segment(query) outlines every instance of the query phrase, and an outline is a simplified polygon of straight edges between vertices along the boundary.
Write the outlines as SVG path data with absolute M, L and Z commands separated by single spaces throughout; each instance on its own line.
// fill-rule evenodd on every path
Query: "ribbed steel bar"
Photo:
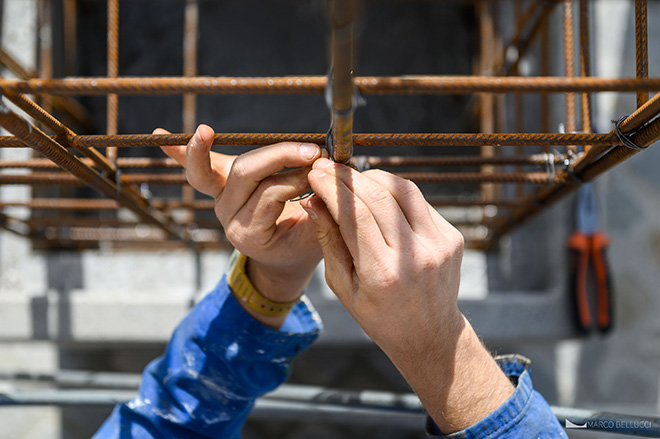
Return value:
M 198 0 L 186 0 L 184 10 L 183 56 L 183 76 L 189 78 L 194 77 L 198 75 L 197 65 L 199 8 Z M 190 132 L 194 131 L 196 123 L 196 94 L 184 94 L 183 99 L 183 131 Z
M 118 77 L 119 71 L 119 0 L 107 0 L 107 75 L 109 79 L 114 79 Z M 109 135 L 114 135 L 118 133 L 118 96 L 114 93 L 107 95 L 106 133 Z M 114 147 L 107 147 L 106 154 L 110 162 L 114 163 L 117 157 L 117 149 Z
M 62 6 L 63 35 L 64 51 L 64 72 L 66 76 L 75 74 L 76 69 L 77 53 L 77 0 L 64 0 Z
M 477 156 L 451 156 L 433 157 L 423 156 L 419 157 L 411 156 L 355 156 L 355 162 L 358 163 L 364 161 L 371 167 L 432 167 L 455 166 L 479 166 L 484 164 L 503 165 L 533 165 L 560 164 L 566 159 L 560 155 L 535 154 L 533 155 L 483 157 Z M 0 169 L 3 163 L 0 160 Z
M 496 146 L 505 145 L 546 145 L 551 146 L 577 144 L 587 144 L 611 146 L 621 144 L 615 134 L 571 133 L 562 134 L 556 133 L 510 133 L 489 134 L 479 133 L 457 134 L 435 133 L 366 133 L 353 135 L 353 145 L 358 146 L 473 146 L 492 145 Z M 172 134 L 170 135 L 128 135 L 106 136 L 101 135 L 79 136 L 69 140 L 73 146 L 103 146 L 114 144 L 120 147 L 147 147 L 185 145 L 193 134 Z M 282 142 L 309 142 L 319 144 L 325 144 L 325 134 L 293 133 L 222 133 L 215 136 L 214 145 L 225 145 L 262 146 Z
M 484 164 L 507 165 L 536 165 L 540 166 L 551 163 L 560 164 L 565 160 L 565 156 L 557 155 L 535 154 L 533 155 L 507 156 L 499 156 L 488 158 L 473 156 L 444 156 L 440 157 L 418 156 L 354 156 L 351 162 L 356 163 L 366 162 L 370 167 L 431 167 L 454 166 L 479 166 Z M 132 158 L 118 158 L 117 165 L 121 169 L 168 168 L 181 168 L 181 164 L 170 158 L 130 157 Z M 18 168 L 35 169 L 55 169 L 59 167 L 48 159 L 31 159 L 27 160 L 0 160 L 0 169 Z M 81 159 L 82 162 L 89 166 L 94 165 L 90 159 Z
M 8 207 L 23 207 L 33 209 L 62 210 L 100 210 L 117 209 L 121 207 L 116 201 L 107 199 L 72 199 L 50 198 L 38 198 L 25 201 L 0 201 L 0 209 Z M 498 206 L 499 207 L 509 208 L 522 207 L 521 203 L 514 200 L 508 200 L 502 199 L 485 202 L 475 199 L 461 199 L 441 198 L 435 197 L 427 200 L 431 205 L 439 207 Z M 150 202 L 156 208 L 165 210 L 178 209 L 209 210 L 213 210 L 214 206 L 214 200 L 196 200 L 192 203 L 188 203 L 181 200 L 169 200 L 155 199 Z
M 574 191 L 583 182 L 591 181 L 599 175 L 638 152 L 625 146 L 617 146 L 595 161 L 593 155 L 596 148 L 592 148 L 582 159 L 580 168 L 574 167 L 576 179 L 568 184 L 560 184 L 545 188 L 541 188 L 526 201 L 523 208 L 515 210 L 510 217 L 504 219 L 494 227 L 495 238 L 507 233 L 515 226 L 527 220 L 536 214 L 542 209 L 548 206 Z M 632 136 L 632 141 L 641 148 L 646 148 L 660 139 L 660 118 L 657 118 L 640 129 Z M 621 125 L 623 131 L 623 125 L 632 126 L 640 123 L 640 115 L 646 113 L 649 107 L 655 105 L 660 96 L 660 93 L 630 116 Z
M 527 146 L 600 145 L 607 148 L 621 144 L 614 133 L 605 134 L 583 133 L 514 133 L 486 134 L 480 133 L 458 134 L 432 133 L 371 133 L 367 134 L 354 134 L 352 143 L 356 146 L 470 146 L 493 145 Z M 121 147 L 151 147 L 185 145 L 191 138 L 193 134 L 181 134 L 159 135 L 140 134 L 111 136 L 101 135 L 77 136 L 68 140 L 73 147 L 104 147 L 110 145 Z M 215 135 L 214 146 L 263 146 L 281 142 L 309 142 L 323 145 L 325 141 L 325 134 L 305 133 L 224 133 Z M 21 148 L 27 147 L 21 140 L 11 136 L 0 136 L 0 147 Z
M 543 15 L 541 23 L 540 52 L 540 70 L 542 77 L 549 77 L 551 73 L 550 70 L 550 44 L 549 21 L 549 14 L 547 13 Z M 541 132 L 550 132 L 550 114 L 549 97 L 548 93 L 541 93 L 540 100 Z M 548 153 L 548 148 L 544 147 L 544 152 Z
M 75 133 L 34 102 L 21 94 L 10 91 L 4 91 L 4 95 L 21 109 L 36 120 L 40 122 L 54 133 L 57 141 L 61 144 L 66 147 L 70 146 L 68 140 L 76 136 Z M 91 159 L 102 170 L 113 174 L 115 170 L 111 162 L 93 147 L 85 147 L 78 150 Z
M 591 75 L 591 58 L 590 37 L 590 13 L 589 6 L 591 0 L 579 0 L 579 16 L 580 38 L 580 53 L 579 57 L 580 65 L 580 77 L 587 77 Z M 591 115 L 590 94 L 582 91 L 581 95 L 581 108 L 582 132 L 592 132 L 591 119 Z M 586 146 L 585 150 L 589 149 Z
M 77 182 L 81 181 L 97 190 L 104 195 L 116 199 L 121 204 L 132 210 L 142 218 L 161 227 L 172 236 L 178 239 L 186 240 L 185 236 L 180 231 L 173 229 L 170 221 L 166 216 L 150 207 L 146 201 L 120 189 L 114 182 L 107 179 L 91 168 L 87 166 L 60 144 L 20 117 L 0 102 L 0 125 L 20 139 L 70 173 L 62 175 L 73 179 Z M 34 174 L 21 176 L 22 177 L 33 177 Z M 2 175 L 3 178 L 15 176 Z
M 495 24 L 492 11 L 493 4 L 486 0 L 480 0 L 475 4 L 479 25 L 480 44 L 479 53 L 480 59 L 479 66 L 481 75 L 488 76 L 495 74 L 496 62 L 495 56 L 496 52 Z M 491 93 L 482 93 L 478 95 L 479 102 L 479 130 L 483 133 L 495 133 L 495 124 L 496 109 L 494 97 Z M 483 183 L 480 188 L 482 200 L 487 201 L 495 197 L 494 188 L 491 184 Z M 488 158 L 494 156 L 495 151 L 493 145 L 480 145 L 480 156 Z M 481 173 L 488 174 L 495 172 L 494 166 L 485 165 L 481 167 Z
M 562 173 L 549 174 L 545 172 L 515 173 L 440 173 L 424 172 L 414 173 L 395 173 L 418 183 L 520 183 L 547 184 L 566 181 L 566 175 Z M 42 184 L 59 185 L 78 185 L 82 183 L 76 176 L 64 173 L 47 172 L 43 173 L 19 174 L 0 174 L 0 184 L 9 185 L 38 185 Z M 122 174 L 120 180 L 122 184 L 139 184 L 144 183 L 156 185 L 180 185 L 187 184 L 186 175 L 181 173 L 173 174 L 160 174 Z
M 173 159 L 167 158 L 130 157 L 132 158 L 119 158 L 117 161 L 117 167 L 125 169 L 161 168 L 181 168 L 181 165 Z M 47 159 L 40 159 L 21 160 L 0 160 L 0 169 L 18 168 L 33 169 L 55 169 L 60 168 L 54 163 Z M 91 159 L 83 158 L 81 160 L 86 166 L 93 166 L 94 162 Z
M 110 199 L 46 198 L 34 198 L 26 201 L 0 201 L 0 208 L 13 207 L 23 207 L 33 209 L 62 210 L 100 210 L 117 209 L 122 207 L 117 201 Z M 198 210 L 212 210 L 214 207 L 214 200 L 196 200 L 192 203 L 186 203 L 181 200 L 163 200 L 157 199 L 150 202 L 156 208 L 166 210 L 184 208 Z
M 354 32 L 356 9 L 356 0 L 330 0 L 328 4 L 331 30 L 330 43 L 330 61 L 329 89 L 326 95 L 329 100 L 328 104 L 331 114 L 331 124 L 329 132 L 329 148 L 332 159 L 340 163 L 347 163 L 352 155 L 353 114 L 356 108 L 356 100 L 353 82 L 354 44 L 355 37 Z
M 624 134 L 634 132 L 660 114 L 660 93 L 649 100 L 623 121 L 620 125 L 621 132 Z M 602 144 L 598 145 L 592 144 L 592 148 L 585 155 L 578 159 L 574 165 L 574 173 L 580 175 L 586 167 L 592 164 L 612 147 Z M 613 130 L 610 135 L 614 134 Z
M 635 0 L 635 17 L 636 49 L 636 77 L 640 79 L 648 78 L 648 31 L 647 0 Z M 648 91 L 641 90 L 637 92 L 637 108 L 641 107 L 648 99 L 649 96 Z
M 39 94 L 84 95 L 105 95 L 111 93 L 122 95 L 173 95 L 189 93 L 204 94 L 323 94 L 326 86 L 327 78 L 320 76 L 293 77 L 198 77 L 194 78 L 172 77 L 122 77 L 114 79 L 102 77 L 53 79 L 30 79 L 26 80 L 0 79 L 0 87 L 17 92 Z M 660 78 L 603 78 L 597 77 L 581 78 L 577 77 L 571 78 L 546 76 L 534 77 L 457 76 L 411 76 L 392 77 L 357 77 L 352 81 L 361 94 L 467 94 L 484 92 L 497 93 L 519 92 L 523 93 L 564 92 L 631 92 L 660 90 Z
M 39 77 L 47 80 L 53 78 L 53 34 L 51 0 L 38 0 L 37 5 L 38 26 L 40 30 L 37 34 L 38 62 Z M 44 100 L 42 104 L 49 113 L 52 109 L 49 101 Z
M 80 124 L 87 127 L 91 125 L 90 119 L 86 109 L 76 100 L 68 96 L 57 96 L 43 95 L 44 102 L 50 102 L 52 106 L 70 117 L 75 121 Z M 17 76 L 23 80 L 27 80 L 36 78 L 36 73 L 26 69 L 8 53 L 0 48 L 0 65 L 3 65 Z M 3 87 L 2 92 L 6 91 Z
M 575 62 L 574 31 L 573 8 L 573 0 L 564 0 L 564 53 L 564 67 L 565 77 L 572 78 L 575 76 Z M 565 117 L 565 129 L 567 133 L 577 132 L 576 115 L 576 101 L 574 92 L 567 92 L 565 95 L 566 106 Z M 573 145 L 569 145 L 567 150 L 576 152 L 577 148 Z

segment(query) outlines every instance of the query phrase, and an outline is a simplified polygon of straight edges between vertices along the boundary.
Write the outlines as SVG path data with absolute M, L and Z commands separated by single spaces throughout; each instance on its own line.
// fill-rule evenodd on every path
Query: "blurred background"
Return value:
M 577 333 L 567 292 L 567 239 L 572 230 L 573 197 L 565 198 L 504 238 L 489 250 L 466 250 L 460 299 L 462 309 L 493 353 L 519 353 L 532 359 L 534 384 L 551 404 L 643 415 L 657 414 L 660 409 L 660 309 L 658 290 L 660 258 L 660 153 L 653 146 L 595 180 L 601 223 L 610 239 L 609 256 L 614 287 L 614 328 L 608 335 Z M 15 373 L 55 374 L 64 370 L 140 373 L 149 361 L 161 354 L 173 329 L 194 303 L 214 286 L 226 268 L 229 251 L 123 247 L 110 241 L 85 249 L 37 243 L 0 230 L 0 378 L 0 394 L 20 388 L 52 388 L 53 383 L 15 380 Z M 325 75 L 328 71 L 326 2 L 311 0 L 199 1 L 197 75 L 219 76 Z M 367 1 L 361 14 L 357 71 L 358 75 L 471 75 L 484 70 L 477 62 L 480 44 L 478 8 L 488 3 L 495 8 L 498 30 L 506 41 L 514 33 L 514 9 L 533 2 L 483 2 L 457 1 Z M 106 76 L 106 1 L 76 0 L 74 46 L 64 45 L 68 30 L 61 27 L 68 0 L 0 0 L 2 48 L 29 71 L 44 68 L 39 49 L 52 43 L 52 76 Z M 315 346 L 296 361 L 290 382 L 341 389 L 409 392 L 409 388 L 389 361 L 348 316 L 325 285 L 321 266 L 307 292 L 321 313 L 326 330 Z M 183 70 L 184 0 L 136 0 L 120 2 L 119 76 L 182 76 Z M 196 123 L 210 124 L 218 132 L 326 132 L 330 118 L 322 95 L 257 96 L 198 96 Z M 355 115 L 355 132 L 477 132 L 481 128 L 471 95 L 401 96 L 369 96 Z M 634 4 L 632 0 L 592 1 L 592 74 L 604 77 L 635 77 Z M 90 438 L 113 407 L 0 407 L 0 438 Z M 330 438 L 423 438 L 422 424 L 323 422 L 259 417 L 248 422 L 243 437 Z M 184 133 L 181 96 L 120 96 L 118 133 L 149 133 L 157 127 Z M 592 101 L 594 132 L 610 132 L 614 120 L 635 111 L 635 93 L 596 93 Z M 524 94 L 524 113 L 504 112 L 503 131 L 542 132 L 540 95 Z M 560 6 L 549 15 L 550 75 L 563 76 L 562 17 Z M 106 97 L 78 97 L 89 117 L 79 134 L 106 132 Z M 660 39 L 660 2 L 649 3 L 650 77 L 660 69 L 660 58 L 653 43 Z M 549 95 L 548 131 L 558 133 L 565 122 L 563 93 Z M 0 186 L 0 202 L 52 194 L 54 189 Z M 538 76 L 539 42 L 533 43 L 518 68 L 522 76 Z M 475 194 L 480 185 L 462 184 L 426 187 L 430 194 Z M 459 222 L 484 210 L 445 209 L 440 212 Z M 0 159 L 22 160 L 31 157 L 24 149 L 0 149 Z M 19 217 L 57 214 L 4 206 L 3 212 Z M 571 438 L 624 437 L 620 435 L 569 431 Z M 195 213 L 197 221 L 214 221 L 213 211 Z M 148 187 L 152 194 L 166 196 L 173 188 Z M 43 26 L 44 2 L 49 9 L 51 29 Z M 403 154 L 427 155 L 425 148 L 408 148 Z M 75 196 L 97 196 L 83 187 Z M 4 67 L 2 76 L 11 79 L 17 74 Z M 401 150 L 382 148 L 377 153 L 387 155 Z M 131 149 L 120 149 L 120 157 L 130 157 Z M 446 148 L 447 155 L 467 152 Z M 156 147 L 147 154 L 163 157 Z M 366 148 L 355 152 L 374 153 Z

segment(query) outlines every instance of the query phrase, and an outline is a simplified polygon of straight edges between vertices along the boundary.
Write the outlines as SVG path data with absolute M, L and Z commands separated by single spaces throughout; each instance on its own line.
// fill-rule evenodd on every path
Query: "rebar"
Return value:
M 111 79 L 117 78 L 119 73 L 119 64 L 118 60 L 119 54 L 119 0 L 107 0 L 107 77 Z M 109 135 L 114 135 L 118 133 L 118 96 L 114 92 L 107 95 L 106 133 Z M 106 149 L 107 157 L 111 163 L 115 163 L 117 156 L 117 149 L 111 146 Z
M 161 227 L 173 237 L 186 241 L 186 237 L 179 231 L 174 229 L 169 219 L 159 212 L 155 211 L 144 200 L 134 196 L 130 193 L 123 191 L 112 182 L 105 178 L 93 169 L 87 166 L 56 141 L 46 135 L 40 130 L 18 116 L 5 105 L 0 102 L 0 125 L 8 131 L 70 173 L 64 175 L 87 184 L 106 196 L 117 199 L 121 204 L 132 210 L 142 218 Z M 32 177 L 33 174 L 22 177 Z M 2 174 L 3 178 L 8 176 Z
M 635 0 L 635 29 L 636 51 L 636 78 L 641 79 L 648 78 L 648 32 L 647 0 Z M 648 92 L 640 89 L 637 93 L 637 108 L 641 107 L 648 99 Z
M 575 77 L 574 55 L 575 57 L 574 38 L 573 5 L 573 0 L 564 0 L 563 8 L 564 12 L 564 60 L 565 64 L 564 69 L 566 79 Z M 565 130 L 569 133 L 577 132 L 576 117 L 576 104 L 574 92 L 567 92 L 565 95 L 566 106 L 565 117 Z M 574 152 L 578 151 L 574 145 L 569 145 L 568 150 Z
M 591 75 L 591 65 L 590 58 L 591 54 L 590 45 L 590 13 L 589 8 L 590 0 L 579 0 L 580 51 L 579 59 L 580 61 L 580 77 L 587 77 Z M 591 119 L 591 112 L 590 97 L 589 93 L 581 92 L 581 108 L 582 132 L 592 132 Z M 585 150 L 589 149 L 586 146 Z
M 355 31 L 356 0 L 329 0 L 329 12 L 331 33 L 330 52 L 330 71 L 328 89 L 326 96 L 331 115 L 331 123 L 329 132 L 328 147 L 333 160 L 340 163 L 347 163 L 353 153 L 353 114 L 356 108 L 357 104 L 353 82 Z
M 0 88 L 22 93 L 72 95 L 106 95 L 110 93 L 121 95 L 175 95 L 188 93 L 225 95 L 240 94 L 323 94 L 327 83 L 327 78 L 321 76 L 287 77 L 129 77 L 109 78 L 101 77 L 87 78 L 43 79 L 0 79 Z M 468 94 L 485 92 L 490 93 L 613 92 L 660 91 L 660 78 L 622 78 L 578 77 L 570 78 L 545 76 L 537 77 L 455 76 L 412 75 L 393 77 L 354 77 L 353 84 L 361 94 Z

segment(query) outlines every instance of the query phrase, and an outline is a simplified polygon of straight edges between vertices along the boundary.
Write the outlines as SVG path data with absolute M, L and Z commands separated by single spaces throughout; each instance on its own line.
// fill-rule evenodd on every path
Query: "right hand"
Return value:
M 463 236 L 430 206 L 414 183 L 383 171 L 375 170 L 361 173 L 326 159 L 318 159 L 308 177 L 312 188 L 318 196 L 304 201 L 303 206 L 312 217 L 316 217 L 317 235 L 324 253 L 327 283 L 369 336 L 385 351 L 396 364 L 402 359 L 429 352 L 429 345 L 438 350 L 438 341 L 453 334 L 464 322 L 457 305 L 457 300 L 463 245 Z
M 325 159 L 318 159 L 308 177 L 312 188 L 318 196 L 307 200 L 302 204 L 316 224 L 318 237 L 324 254 L 326 281 L 342 303 L 366 332 L 386 353 L 416 393 L 440 429 L 445 433 L 455 432 L 468 427 L 494 411 L 513 393 L 513 386 L 484 347 L 458 308 L 457 299 L 464 237 L 427 203 L 415 184 L 385 172 L 375 170 L 362 173 Z

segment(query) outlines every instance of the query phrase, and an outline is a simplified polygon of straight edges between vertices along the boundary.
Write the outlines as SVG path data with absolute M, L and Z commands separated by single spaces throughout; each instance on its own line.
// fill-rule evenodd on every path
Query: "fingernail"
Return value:
M 300 145 L 299 143 L 299 149 L 301 156 L 307 160 L 312 160 L 318 155 L 319 149 L 317 145 L 305 143 L 301 143 Z
M 315 162 L 315 167 L 318 168 L 328 168 L 332 166 L 333 166 L 333 162 L 330 160 L 325 158 L 321 158 Z
M 305 210 L 312 220 L 316 220 L 318 218 L 317 214 L 314 210 L 309 203 L 307 205 L 303 204 L 300 205 L 303 207 L 304 211 Z
M 192 146 L 197 146 L 197 147 L 205 145 L 204 144 L 204 142 L 200 135 L 198 129 L 193 136 L 192 141 Z

